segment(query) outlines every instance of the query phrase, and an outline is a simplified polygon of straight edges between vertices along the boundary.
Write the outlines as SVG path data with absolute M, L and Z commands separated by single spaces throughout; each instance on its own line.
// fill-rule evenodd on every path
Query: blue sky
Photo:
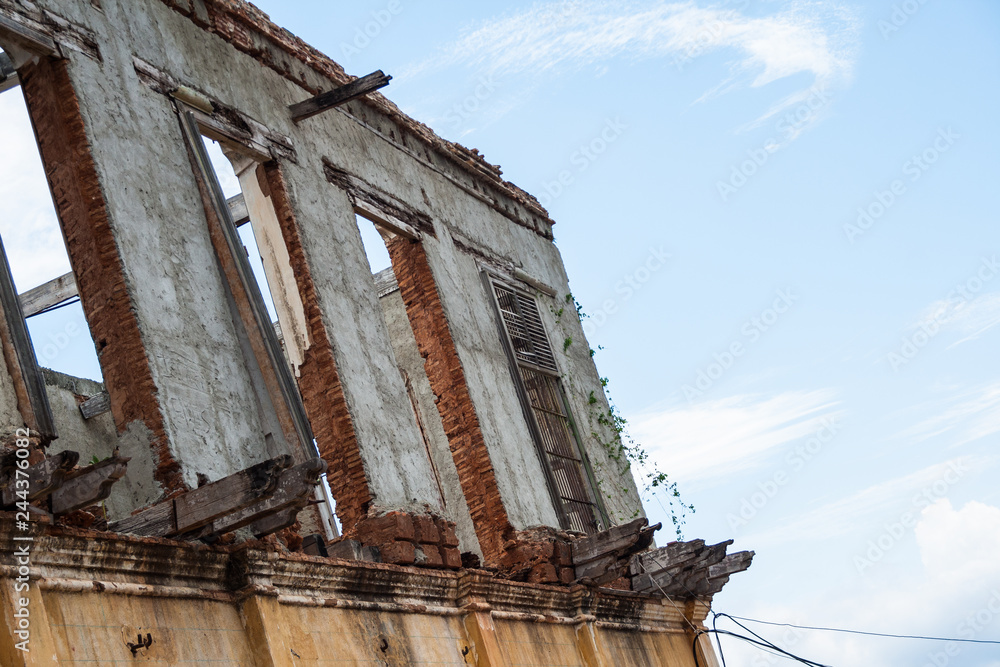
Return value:
M 756 561 L 715 599 L 718 611 L 770 620 L 888 632 L 1000 639 L 1000 585 L 1000 487 L 997 483 L 1000 383 L 995 353 L 1000 334 L 1000 246 L 996 194 L 1000 73 L 1000 5 L 985 0 L 833 2 L 440 2 L 374 1 L 335 7 L 326 1 L 257 2 L 276 21 L 334 58 L 357 76 L 380 68 L 395 78 L 384 92 L 401 108 L 445 137 L 479 149 L 513 182 L 537 195 L 550 212 L 574 293 L 591 317 L 585 324 L 599 367 L 636 436 L 697 507 L 685 534 L 757 551 Z M 944 664 L 999 667 L 996 649 L 766 629 L 760 631 L 808 658 L 830 665 Z M 781 661 L 723 640 L 729 662 L 757 666 Z M 650 498 L 646 506 L 653 520 L 665 520 L 660 499 Z M 0 96 L 0 118 L 17 115 L 9 94 Z M 27 287 L 34 266 L 12 261 Z

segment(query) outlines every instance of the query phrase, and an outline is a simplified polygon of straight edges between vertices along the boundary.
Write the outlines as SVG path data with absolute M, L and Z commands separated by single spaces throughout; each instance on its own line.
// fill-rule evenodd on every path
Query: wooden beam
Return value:
M 0 14 L 0 35 L 8 45 L 16 45 L 34 54 L 50 56 L 59 56 L 59 51 L 55 41 L 51 37 L 18 22 L 4 14 Z
M 0 93 L 18 86 L 20 83 L 16 70 L 10 58 L 6 53 L 0 52 Z
M 248 208 L 242 193 L 225 200 L 235 225 L 238 227 L 250 222 Z
M 115 455 L 104 461 L 73 471 L 60 487 L 56 488 L 50 496 L 50 512 L 55 515 L 60 515 L 98 503 L 109 497 L 114 483 L 125 475 L 129 459 Z
M 289 107 L 293 121 L 298 122 L 340 105 L 388 85 L 392 77 L 384 74 L 381 70 L 377 71 L 334 89 L 293 105 Z
M 259 521 L 271 515 L 294 508 L 294 515 L 309 503 L 319 477 L 327 468 L 326 461 L 317 457 L 282 472 L 275 492 L 270 496 L 238 511 L 226 515 L 215 520 L 201 531 L 200 536 L 214 535 L 218 536 Z
M 13 379 L 18 409 L 27 426 L 40 433 L 44 441 L 49 441 L 58 436 L 50 407 L 43 377 L 37 361 L 22 311 L 2 241 L 0 239 L 0 343 L 8 371 Z
M 169 536 L 193 532 L 225 516 L 235 513 L 272 495 L 277 489 L 282 471 L 291 466 L 292 458 L 286 455 L 257 464 L 239 472 L 182 494 L 173 499 L 150 507 L 112 525 L 111 530 L 149 536 Z
M 8 507 L 21 500 L 30 501 L 46 497 L 62 484 L 67 475 L 76 465 L 79 459 L 79 453 L 71 451 L 63 451 L 23 470 L 11 475 L 7 484 L 2 490 L 1 506 Z M 27 486 L 18 487 L 18 480 L 27 481 Z M 23 498 L 17 494 L 19 490 L 28 492 Z
M 662 525 L 647 526 L 649 520 L 641 517 L 630 522 L 575 540 L 571 541 L 572 557 L 576 580 L 585 580 L 597 585 L 602 585 L 626 575 L 633 555 L 647 549 L 652 543 L 653 535 Z
M 110 398 L 107 391 L 103 391 L 91 397 L 79 405 L 80 411 L 84 419 L 88 420 L 105 413 L 111 410 Z
M 78 291 L 73 272 L 69 272 L 21 294 L 18 296 L 25 319 L 31 317 L 71 299 L 78 296 Z

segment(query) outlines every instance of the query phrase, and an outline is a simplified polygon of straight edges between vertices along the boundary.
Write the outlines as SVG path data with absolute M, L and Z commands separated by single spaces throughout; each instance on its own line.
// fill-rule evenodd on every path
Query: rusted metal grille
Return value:
M 600 528 L 597 521 L 598 509 L 593 501 L 594 494 L 589 482 L 579 445 L 568 414 L 555 360 L 534 299 L 494 283 L 494 289 L 506 332 L 517 363 L 517 371 L 537 429 L 538 446 L 544 455 L 563 512 L 571 529 L 587 533 L 597 532 Z
M 535 300 L 495 284 L 494 286 L 500 311 L 506 325 L 506 329 L 518 361 L 528 363 L 554 373 L 558 372 L 553 353 L 550 347 Z

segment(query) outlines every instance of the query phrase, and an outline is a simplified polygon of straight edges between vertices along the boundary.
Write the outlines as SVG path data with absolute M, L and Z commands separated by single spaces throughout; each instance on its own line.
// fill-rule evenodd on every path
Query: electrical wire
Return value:
M 54 305 L 27 316 L 26 319 L 54 311 L 80 302 L 80 298 L 76 296 L 76 298 Z
M 697 655 L 697 639 L 704 634 L 711 634 L 731 636 L 756 646 L 764 650 L 770 650 L 775 651 L 782 656 L 812 667 L 829 667 L 831 666 L 808 660 L 784 650 L 770 642 L 766 640 L 760 641 L 732 632 L 725 630 L 706 629 L 699 632 L 695 637 L 692 646 L 692 650 L 695 662 L 695 667 L 700 667 L 700 663 Z
M 1000 640 L 986 640 L 951 638 L 914 635 L 904 635 L 863 631 L 835 628 L 797 625 L 788 623 L 781 623 L 765 621 L 726 614 L 717 614 L 733 620 L 737 619 L 749 622 L 773 626 L 788 627 L 806 630 L 834 632 L 888 638 L 909 639 L 994 645 L 1000 645 Z

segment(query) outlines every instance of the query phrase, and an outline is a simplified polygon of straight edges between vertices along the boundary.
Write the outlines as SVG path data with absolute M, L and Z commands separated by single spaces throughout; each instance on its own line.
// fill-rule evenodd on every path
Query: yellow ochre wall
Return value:
M 21 571 L 14 547 L 0 539 L 0 667 L 209 664 L 218 666 L 277 667 L 300 665 L 475 665 L 479 667 L 554 666 L 611 667 L 648 666 L 695 667 L 691 641 L 709 611 L 708 603 L 673 600 L 580 585 L 550 586 L 505 580 L 481 570 L 450 571 L 316 557 L 285 552 L 261 543 L 219 547 L 67 528 L 39 526 L 33 532 L 27 593 L 15 591 Z M 30 652 L 16 650 L 19 598 L 29 599 Z M 698 667 L 718 667 L 705 635 L 700 638 Z M 150 634 L 152 644 L 133 653 L 128 647 Z M 0 536 L 11 533 L 9 517 L 0 514 Z
M 290 665 L 477 665 L 494 667 L 522 665 L 591 667 L 694 666 L 689 635 L 685 633 L 606 630 L 589 621 L 576 624 L 495 619 L 488 613 L 441 615 L 284 604 L 273 597 L 253 595 L 239 603 L 198 599 L 169 598 L 106 592 L 35 591 L 32 597 L 29 653 L 12 648 L 17 639 L 10 634 L 13 587 L 8 579 L 3 585 L 4 632 L 0 633 L 0 660 L 4 666 L 68 665 L 91 666 L 140 664 L 159 665 L 206 664 L 226 666 L 276 667 Z M 134 657 L 126 643 L 135 643 L 139 634 L 153 636 L 152 646 L 139 649 Z

